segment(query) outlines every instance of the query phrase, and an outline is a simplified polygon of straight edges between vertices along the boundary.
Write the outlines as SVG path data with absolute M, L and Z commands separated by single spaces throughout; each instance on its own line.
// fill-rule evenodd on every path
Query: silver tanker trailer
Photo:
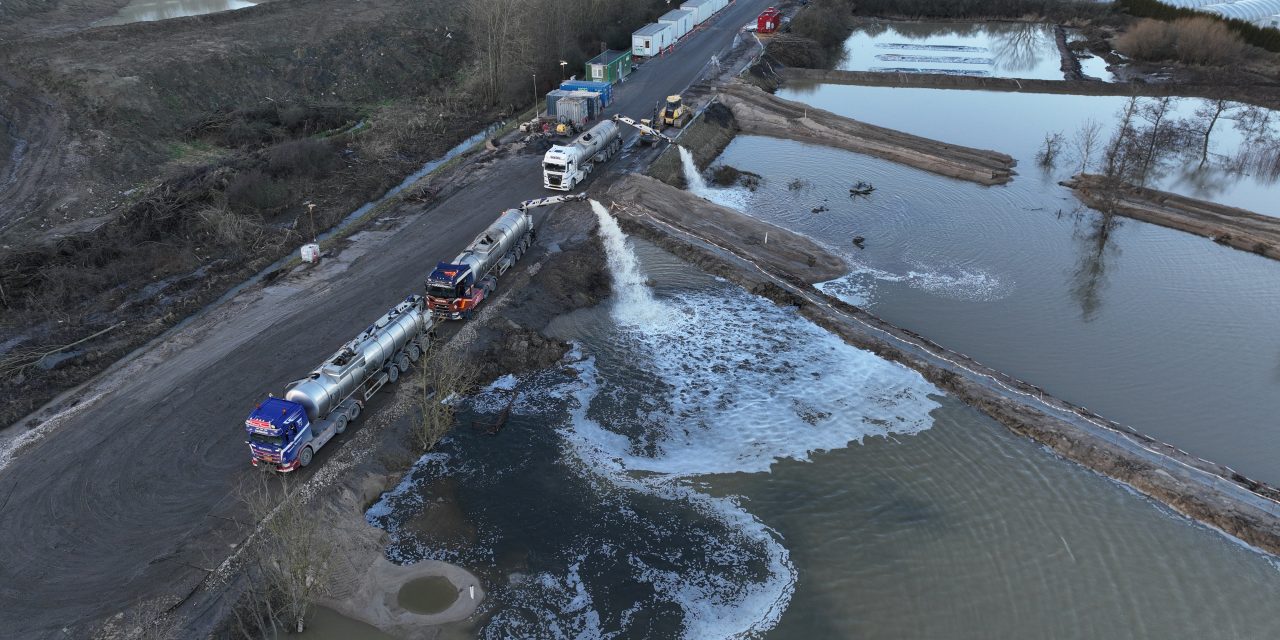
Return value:
M 269 397 L 250 414 L 245 423 L 253 464 L 266 463 L 285 473 L 308 465 L 317 451 L 335 436 L 344 432 L 350 422 L 357 418 L 367 400 L 387 383 L 393 383 L 417 361 L 429 347 L 433 323 L 422 296 L 411 295 L 386 313 L 326 360 L 306 377 L 288 384 L 284 398 Z
M 505 273 L 532 245 L 535 233 L 532 216 L 527 212 L 531 209 L 569 201 L 578 201 L 586 199 L 585 193 L 547 197 L 524 201 L 519 207 L 505 211 L 462 252 L 450 262 L 440 262 L 426 279 L 427 300 L 432 315 L 437 318 L 465 319 L 497 287 L 497 277 Z

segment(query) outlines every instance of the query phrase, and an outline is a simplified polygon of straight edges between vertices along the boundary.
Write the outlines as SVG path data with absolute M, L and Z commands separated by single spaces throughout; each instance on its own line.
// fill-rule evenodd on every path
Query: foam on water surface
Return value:
M 496 612 L 481 634 L 485 637 L 607 638 L 622 635 L 698 638 L 756 637 L 777 625 L 794 592 L 798 575 L 783 540 L 733 496 L 712 496 L 701 490 L 702 479 L 713 474 L 766 473 L 780 459 L 806 460 L 816 452 L 843 447 L 873 435 L 912 434 L 928 428 L 939 391 L 913 371 L 851 347 L 789 310 L 733 286 L 707 279 L 707 286 L 682 290 L 678 299 L 657 296 L 647 283 L 635 252 L 605 207 L 593 201 L 614 282 L 615 303 L 608 308 L 608 332 L 584 337 L 560 366 L 516 379 L 501 379 L 471 398 L 470 408 L 488 413 L 510 404 L 513 421 L 551 426 L 555 441 L 547 443 L 558 456 L 553 462 L 540 462 L 535 476 L 556 487 L 557 496 L 533 512 L 550 522 L 521 521 L 524 528 L 544 527 L 555 552 L 541 551 L 527 573 L 489 590 Z M 468 451 L 467 469 L 456 468 L 445 453 L 423 458 L 406 481 L 368 510 L 368 520 L 392 533 L 388 556 L 403 562 L 428 557 L 480 564 L 491 563 L 510 539 L 540 534 L 479 529 L 474 541 L 458 555 L 413 534 L 400 523 L 421 517 L 429 502 L 413 496 L 415 488 L 451 475 L 460 483 L 513 490 L 512 461 L 486 458 L 485 451 Z M 549 482 L 546 473 L 567 474 Z M 530 442 L 546 442 L 545 432 Z M 569 508 L 557 501 L 568 495 Z

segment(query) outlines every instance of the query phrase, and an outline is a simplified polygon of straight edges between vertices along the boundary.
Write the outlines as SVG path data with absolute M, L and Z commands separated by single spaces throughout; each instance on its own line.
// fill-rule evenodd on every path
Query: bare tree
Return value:
M 1079 173 L 1085 173 L 1090 165 L 1097 146 L 1100 141 L 1102 126 L 1096 119 L 1087 118 L 1077 130 L 1072 140 L 1072 145 L 1080 161 Z
M 1128 173 L 1132 162 L 1135 139 L 1134 120 L 1139 108 L 1139 100 L 1135 97 L 1131 97 L 1122 108 L 1120 114 L 1120 124 L 1104 150 L 1103 161 L 1103 175 L 1108 182 L 1118 182 Z
M 419 413 L 417 425 L 413 433 L 414 442 L 420 451 L 429 451 L 454 425 L 457 400 L 471 391 L 474 385 L 478 372 L 472 361 L 456 349 L 436 348 L 424 362 L 419 382 L 418 397 Z
M 235 613 L 240 631 L 247 637 L 264 637 L 288 628 L 300 633 L 305 629 L 305 618 L 315 599 L 328 591 L 334 545 L 322 527 L 322 518 L 307 504 L 308 500 L 299 489 L 291 488 L 287 476 L 281 476 L 280 482 L 273 482 L 271 471 L 264 471 L 241 488 L 241 498 L 259 524 L 255 536 L 248 544 L 253 545 L 252 577 L 254 581 Z
M 1142 154 L 1141 165 L 1137 175 L 1138 184 L 1145 184 L 1153 162 L 1158 165 L 1160 157 L 1171 147 L 1176 135 L 1173 129 L 1168 126 L 1167 120 L 1172 109 L 1176 106 L 1177 98 L 1170 96 L 1166 96 L 1157 98 L 1143 106 L 1139 111 L 1140 116 L 1150 125 L 1143 133 L 1146 142 Z
M 1211 139 L 1211 135 L 1218 120 L 1233 106 L 1225 97 L 1203 102 L 1194 112 L 1195 122 L 1199 125 L 1192 128 L 1198 130 L 1201 136 L 1201 150 L 1200 167 L 1207 162 Z

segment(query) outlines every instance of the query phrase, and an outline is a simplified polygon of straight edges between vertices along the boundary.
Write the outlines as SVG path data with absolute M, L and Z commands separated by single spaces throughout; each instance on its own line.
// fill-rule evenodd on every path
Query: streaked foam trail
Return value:
M 713 188 L 708 185 L 698 169 L 690 151 L 682 146 L 678 146 L 682 164 L 683 174 L 691 193 L 719 205 L 741 211 L 746 210 L 746 192 L 736 189 L 729 189 Z

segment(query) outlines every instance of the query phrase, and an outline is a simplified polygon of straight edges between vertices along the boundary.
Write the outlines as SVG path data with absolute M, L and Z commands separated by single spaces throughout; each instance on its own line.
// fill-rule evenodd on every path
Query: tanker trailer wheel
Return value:
M 403 351 L 396 360 L 395 364 L 398 369 L 403 373 L 409 370 L 411 366 L 410 358 Z
M 348 422 L 354 422 L 359 416 L 362 410 L 361 405 L 357 402 L 353 402 L 347 412 Z
M 311 462 L 313 458 L 313 452 L 311 447 L 307 445 L 300 453 L 298 458 L 300 467 L 307 467 Z
M 417 362 L 422 354 L 421 350 L 416 342 L 411 342 L 406 352 L 411 362 Z
M 335 434 L 343 434 L 347 429 L 349 418 L 348 414 L 343 414 L 338 416 L 335 420 Z
M 397 366 L 393 363 L 386 366 L 386 373 L 388 377 L 388 382 L 393 384 L 397 382 L 399 377 L 399 370 Z

